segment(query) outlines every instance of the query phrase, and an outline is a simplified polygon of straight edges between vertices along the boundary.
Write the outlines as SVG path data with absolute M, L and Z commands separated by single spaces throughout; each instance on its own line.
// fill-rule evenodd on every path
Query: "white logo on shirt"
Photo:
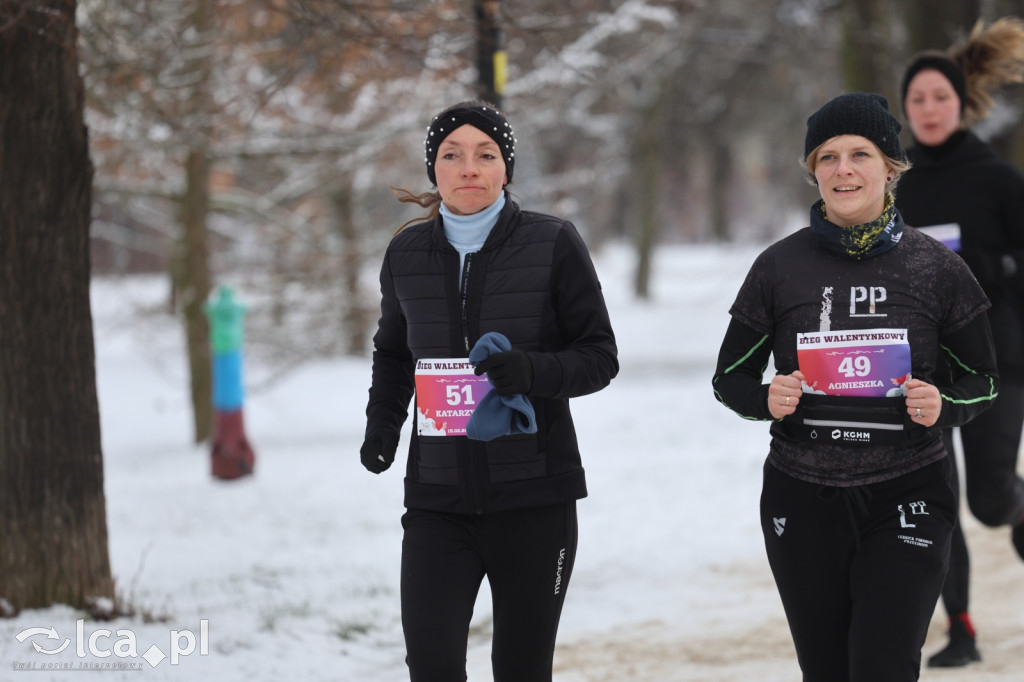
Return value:
M 886 317 L 886 314 L 876 312 L 876 305 L 886 300 L 886 291 L 885 287 L 869 287 L 855 286 L 850 288 L 850 317 Z M 858 304 L 867 303 L 867 312 L 858 312 Z

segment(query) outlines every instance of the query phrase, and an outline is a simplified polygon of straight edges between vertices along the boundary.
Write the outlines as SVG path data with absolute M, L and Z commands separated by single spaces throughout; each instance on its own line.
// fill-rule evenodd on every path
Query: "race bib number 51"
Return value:
M 797 346 L 799 369 L 805 375 L 804 392 L 838 396 L 880 397 L 906 395 L 905 383 L 911 376 L 911 353 L 906 329 L 869 329 L 834 332 L 814 332 L 797 334 Z
M 416 399 L 418 413 L 417 434 L 421 436 L 465 436 L 467 424 L 477 404 L 492 387 L 485 376 L 476 376 L 468 359 L 422 359 L 417 361 L 415 373 Z

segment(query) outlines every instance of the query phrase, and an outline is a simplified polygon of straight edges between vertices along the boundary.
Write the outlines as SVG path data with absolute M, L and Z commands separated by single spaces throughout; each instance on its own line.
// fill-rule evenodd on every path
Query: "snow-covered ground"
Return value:
M 406 680 L 398 598 L 403 465 L 374 477 L 358 464 L 370 360 L 347 358 L 310 364 L 246 397 L 246 426 L 257 455 L 256 475 L 227 483 L 210 477 L 208 448 L 193 446 L 180 333 L 171 321 L 139 323 L 136 309 L 157 306 L 166 296 L 162 279 L 95 281 L 93 292 L 111 560 L 120 595 L 137 613 L 108 622 L 75 622 L 84 616 L 60 605 L 0 621 L 0 681 L 80 680 L 82 668 L 134 664 L 136 672 L 102 671 L 102 679 L 391 682 Z M 714 401 L 709 383 L 730 303 L 758 247 L 666 247 L 657 252 L 652 300 L 640 303 L 631 296 L 632 258 L 626 247 L 610 246 L 596 256 L 620 347 L 621 373 L 607 390 L 572 402 L 591 494 L 579 503 L 580 545 L 560 630 L 555 679 L 560 682 L 797 680 L 800 672 L 764 554 L 757 515 L 761 468 L 767 445 L 767 426 L 743 421 Z M 1007 529 L 987 530 L 968 518 L 965 523 L 972 549 L 974 614 L 985 662 L 964 671 L 924 671 L 921 679 L 1005 682 L 1024 680 L 1024 566 L 1011 551 Z M 468 666 L 471 682 L 489 681 L 490 605 L 485 582 L 475 614 Z M 925 656 L 942 646 L 944 615 L 937 609 Z M 36 634 L 17 639 L 26 629 L 53 627 L 58 637 Z M 141 655 L 156 650 L 169 657 L 153 666 Z M 46 664 L 72 665 L 74 672 L 40 670 Z

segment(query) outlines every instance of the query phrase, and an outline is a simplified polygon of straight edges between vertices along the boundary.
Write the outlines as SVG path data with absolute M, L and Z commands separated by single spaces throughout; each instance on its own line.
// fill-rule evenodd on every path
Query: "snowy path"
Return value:
M 139 613 L 107 623 L 84 622 L 85 637 L 104 628 L 114 633 L 97 639 L 99 649 L 112 649 L 120 629 L 134 632 L 139 656 L 153 645 L 170 654 L 170 631 L 199 633 L 202 619 L 209 622 L 209 654 L 186 654 L 153 667 L 139 658 L 116 659 L 141 664 L 145 673 L 104 671 L 103 682 L 122 680 L 401 682 L 406 680 L 398 602 L 401 496 L 401 466 L 375 478 L 358 465 L 369 360 L 352 357 L 309 365 L 247 398 L 245 419 L 257 456 L 257 475 L 231 484 L 210 479 L 207 448 L 192 446 L 179 330 L 171 323 L 131 315 L 134 306 L 158 307 L 164 298 L 163 281 L 99 282 L 93 287 L 111 560 L 119 591 Z M 665 248 L 657 255 L 652 302 L 636 302 L 628 293 L 631 260 L 627 249 L 610 249 L 597 259 L 621 349 L 622 371 L 608 390 L 573 402 L 591 496 L 579 503 L 580 544 L 556 650 L 556 682 L 789 682 L 799 677 L 780 604 L 764 556 L 757 515 L 761 467 L 768 439 L 765 425 L 743 422 L 713 400 L 709 383 L 729 304 L 755 252 L 750 248 Z M 965 671 L 923 671 L 925 681 L 1020 682 L 1024 675 L 1024 565 L 1013 555 L 1006 530 L 987 530 L 967 520 L 974 569 L 973 602 L 984 663 Z M 51 627 L 71 639 L 81 615 L 59 606 L 0 621 L 0 682 L 81 682 L 79 672 L 15 672 L 13 662 L 101 664 L 117 657 L 78 656 L 73 645 L 57 656 L 39 655 L 14 635 L 30 627 Z M 489 597 L 485 586 L 478 602 L 468 664 L 471 682 L 489 682 Z M 944 617 L 937 611 L 925 656 L 943 645 Z

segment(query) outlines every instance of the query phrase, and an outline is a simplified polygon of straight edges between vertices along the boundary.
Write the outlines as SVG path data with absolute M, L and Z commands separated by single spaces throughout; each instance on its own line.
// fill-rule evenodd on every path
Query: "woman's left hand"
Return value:
M 906 400 L 907 410 L 912 421 L 926 427 L 934 426 L 938 421 L 941 411 L 942 403 L 941 396 L 937 387 L 921 380 L 912 378 L 906 382 L 907 393 Z

